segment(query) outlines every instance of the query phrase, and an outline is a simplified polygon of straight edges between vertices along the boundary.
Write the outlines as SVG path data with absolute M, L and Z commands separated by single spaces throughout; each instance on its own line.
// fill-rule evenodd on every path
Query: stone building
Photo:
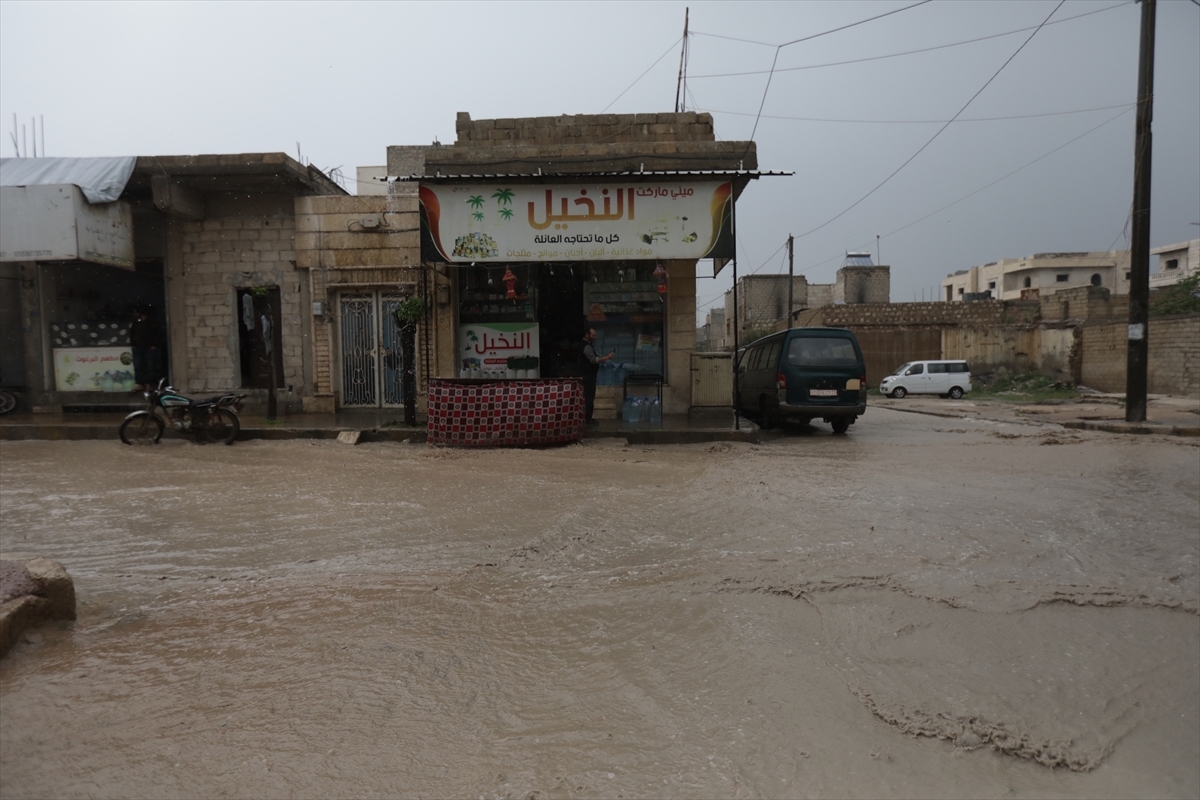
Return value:
M 665 412 L 682 413 L 690 407 L 690 357 L 696 348 L 696 265 L 701 258 L 715 258 L 721 265 L 732 253 L 732 203 L 749 181 L 758 177 L 755 143 L 716 140 L 710 115 L 686 112 L 476 120 L 460 112 L 455 144 L 388 148 L 388 174 L 396 179 L 391 191 L 419 197 L 422 266 L 437 292 L 429 333 L 419 352 L 421 378 L 503 374 L 504 357 L 481 355 L 458 339 L 482 330 L 516 331 L 529 348 L 512 357 L 535 361 L 542 376 L 569 374 L 585 328 L 597 329 L 599 350 L 618 353 L 598 378 L 597 417 L 616 416 L 625 377 L 661 375 Z
M 1189 277 L 1200 270 L 1200 237 L 1189 241 L 1155 248 L 1150 250 L 1151 256 L 1157 256 L 1157 263 L 1152 265 L 1152 271 L 1149 277 L 1149 284 L 1152 289 L 1173 285 Z
M 75 191 L 98 162 L 125 162 L 127 169 L 111 182 L 112 194 L 87 208 L 110 207 L 118 219 L 105 236 L 125 238 L 128 252 L 116 260 L 90 250 L 67 260 L 56 252 L 28 251 L 28 257 L 4 255 L 4 269 L 20 280 L 1 289 L 7 306 L 20 309 L 22 357 L 15 369 L 5 364 L 5 380 L 27 385 L 34 410 L 127 403 L 133 376 L 120 351 L 128 348 L 128 327 L 134 306 L 145 306 L 159 327 L 162 356 L 160 370 L 181 391 L 197 394 L 235 389 L 248 390 L 252 403 L 262 400 L 274 370 L 284 407 L 298 410 L 311 382 L 308 280 L 295 263 L 295 201 L 311 195 L 345 195 L 344 189 L 319 171 L 278 152 L 253 154 L 139 157 L 135 159 L 62 159 L 74 173 L 55 172 L 49 165 L 23 164 L 26 173 L 66 182 L 55 188 L 36 176 L 20 178 L 21 186 L 5 186 L 6 199 L 15 192 Z M 36 231 L 50 219 L 46 207 L 15 196 L 11 199 L 33 210 L 20 231 Z M 89 371 L 86 365 L 112 362 L 111 368 Z M 55 159 L 20 159 L 25 162 L 51 162 Z M 20 286 L 15 303 L 9 289 Z
M 791 319 L 806 310 L 834 304 L 888 303 L 890 299 L 890 266 L 873 264 L 868 253 L 847 253 L 842 267 L 838 270 L 834 284 L 810 284 L 804 275 L 793 276 Z M 746 343 L 748 338 L 788 327 L 788 276 L 780 274 L 744 276 L 738 280 L 737 303 L 738 345 Z M 725 293 L 726 348 L 733 348 L 734 293 L 732 289 Z
M 990 299 L 1007 300 L 1032 299 L 1061 290 L 1087 286 L 1107 288 L 1114 295 L 1129 294 L 1129 253 L 1125 249 L 1102 252 L 1075 252 L 1041 253 L 1023 258 L 1004 259 L 953 273 L 941 282 L 943 300 L 947 302 L 975 299 Z

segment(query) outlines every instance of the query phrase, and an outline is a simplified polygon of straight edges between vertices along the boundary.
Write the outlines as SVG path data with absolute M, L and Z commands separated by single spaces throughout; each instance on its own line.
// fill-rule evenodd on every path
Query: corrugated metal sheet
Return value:
M 732 353 L 692 353 L 691 360 L 692 407 L 731 407 L 733 402 Z

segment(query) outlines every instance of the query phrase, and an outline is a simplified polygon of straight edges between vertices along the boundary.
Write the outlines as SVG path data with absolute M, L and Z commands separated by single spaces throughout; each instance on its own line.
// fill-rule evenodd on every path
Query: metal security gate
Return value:
M 390 407 L 403 405 L 402 381 L 404 354 L 401 347 L 400 331 L 394 316 L 395 311 L 406 296 L 380 292 L 342 293 L 339 303 L 342 359 L 342 407 Z

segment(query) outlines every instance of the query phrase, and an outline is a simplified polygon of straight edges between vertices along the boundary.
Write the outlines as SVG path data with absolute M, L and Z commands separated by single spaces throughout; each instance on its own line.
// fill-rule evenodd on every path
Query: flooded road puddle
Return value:
M 1200 619 L 1197 615 L 1197 449 L 1086 434 L 1058 448 L 990 436 L 991 428 L 880 414 L 850 437 L 789 437 L 765 446 L 631 448 L 609 442 L 555 450 L 468 454 L 409 446 L 255 442 L 222 449 L 184 446 L 128 454 L 105 442 L 0 444 L 1 549 L 34 552 L 63 561 L 76 580 L 81 615 L 74 627 L 47 627 L 0 662 L 0 794 L 6 797 L 380 796 L 557 797 L 997 796 L 1189 796 L 1200 788 Z M 911 462 L 902 472 L 883 466 L 902 454 Z M 1125 486 L 1113 465 L 1136 477 Z

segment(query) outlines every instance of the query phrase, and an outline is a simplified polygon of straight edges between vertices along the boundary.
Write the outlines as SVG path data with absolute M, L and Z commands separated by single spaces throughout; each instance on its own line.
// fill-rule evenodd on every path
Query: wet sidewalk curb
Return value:
M 1121 420 L 1067 419 L 1041 418 L 1016 405 L 1010 408 L 1019 418 L 1004 418 L 998 414 L 949 412 L 914 407 L 902 408 L 895 404 L 876 405 L 877 408 L 950 419 L 984 419 L 1011 424 L 1032 425 L 1057 425 L 1070 429 L 1123 434 L 1154 435 L 1167 435 L 1185 437 L 1200 437 L 1200 424 L 1188 425 L 1152 421 L 1133 423 Z
M 236 441 L 331 440 L 337 440 L 341 434 L 349 432 L 357 434 L 354 444 L 382 442 L 420 444 L 427 443 L 427 431 L 423 428 L 372 428 L 288 426 L 248 426 L 241 429 Z M 656 428 L 634 429 L 623 427 L 604 428 L 585 430 L 581 441 L 624 437 L 630 445 L 690 444 L 728 441 L 754 443 L 761 442 L 760 432 L 756 426 L 752 429 L 696 428 Z M 35 440 L 65 441 L 100 440 L 119 441 L 117 424 L 10 422 L 0 424 L 0 441 L 16 441 Z M 187 438 L 168 430 L 164 435 L 164 440 Z

